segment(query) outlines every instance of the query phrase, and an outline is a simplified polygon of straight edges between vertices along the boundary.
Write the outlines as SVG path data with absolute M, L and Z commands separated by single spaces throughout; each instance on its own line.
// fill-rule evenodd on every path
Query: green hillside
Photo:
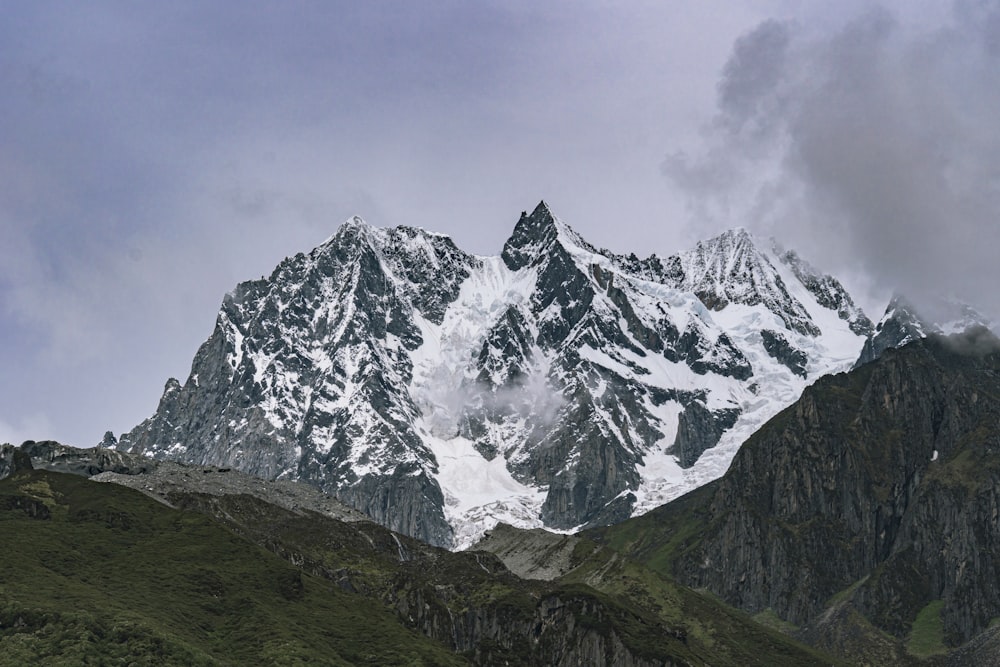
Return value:
M 342 591 L 327 581 L 306 574 L 272 554 L 240 538 L 211 519 L 195 513 L 173 510 L 129 489 L 69 475 L 34 471 L 0 481 L 0 531 L 4 546 L 0 554 L 0 663 L 7 665 L 178 664 L 458 665 L 467 663 L 446 648 L 406 628 L 382 604 Z

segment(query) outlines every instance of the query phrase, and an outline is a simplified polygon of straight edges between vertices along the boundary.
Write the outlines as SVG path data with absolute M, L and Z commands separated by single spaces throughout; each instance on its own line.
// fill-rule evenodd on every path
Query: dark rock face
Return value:
M 400 612 L 412 619 L 425 634 L 454 647 L 457 651 L 473 655 L 474 664 L 489 665 L 510 665 L 510 656 L 520 654 L 532 664 L 569 666 L 584 665 L 607 665 L 617 667 L 663 667 L 686 664 L 682 661 L 643 657 L 625 645 L 616 631 L 610 627 L 609 610 L 594 596 L 575 594 L 551 594 L 539 601 L 531 616 L 498 606 L 467 608 L 458 614 L 450 613 L 446 606 L 423 590 L 415 590 L 395 603 Z
M 526 319 L 518 308 L 512 306 L 490 330 L 485 339 L 477 360 L 480 370 L 477 380 L 480 384 L 488 385 L 494 388 L 508 386 L 521 380 L 527 376 L 532 355 L 531 337 Z
M 761 429 L 739 452 L 727 474 L 704 498 L 710 521 L 694 546 L 678 558 L 675 569 L 685 583 L 706 588 L 752 613 L 769 608 L 798 626 L 814 622 L 838 592 L 878 628 L 900 638 L 905 637 L 918 612 L 933 601 L 943 600 L 941 615 L 947 645 L 956 646 L 983 631 L 1000 610 L 1000 538 L 1000 342 L 987 330 L 974 330 L 965 336 L 933 337 L 884 353 L 879 361 L 846 374 L 822 378 L 804 392 L 801 399 Z
M 28 440 L 19 447 L 8 445 L 0 446 L 0 479 L 23 470 L 39 469 L 85 476 L 90 476 L 105 472 L 114 472 L 124 474 L 140 474 L 155 467 L 156 463 L 139 456 L 104 448 L 82 449 L 66 446 L 54 441 L 34 441 Z
M 867 339 L 860 355 L 854 366 L 855 368 L 880 358 L 887 350 L 899 347 L 932 333 L 939 333 L 939 329 L 934 325 L 923 321 L 912 306 L 901 297 L 895 296 L 890 303 L 882 319 Z
M 689 402 L 679 417 L 679 423 L 674 443 L 668 451 L 678 457 L 678 462 L 682 468 L 689 468 L 696 462 L 703 452 L 716 445 L 724 432 L 734 424 L 739 415 L 739 410 L 734 408 L 711 411 L 700 400 Z
M 760 332 L 766 352 L 784 365 L 797 375 L 804 378 L 807 374 L 808 356 L 803 352 L 793 347 L 784 336 L 777 332 L 765 329 Z
M 30 457 L 21 449 L 9 444 L 4 444 L 0 446 L 0 479 L 10 476 L 16 473 L 33 469 L 32 463 Z
M 678 340 L 675 350 L 677 356 L 685 360 L 694 372 L 703 375 L 711 372 L 743 380 L 749 379 L 753 374 L 753 369 L 741 351 L 734 346 L 726 334 L 721 334 L 713 345 L 709 343 L 701 330 L 700 324 L 691 319 L 688 326 Z
M 380 523 L 392 529 L 393 524 L 407 529 L 398 531 L 415 536 L 431 544 L 450 545 L 452 533 L 450 526 L 438 520 L 438 512 L 428 512 L 427 507 L 432 509 L 444 507 L 444 500 L 439 486 L 420 470 L 408 470 L 401 465 L 393 474 L 384 476 L 367 476 L 355 484 L 342 489 L 336 494 L 339 499 L 373 517 L 377 517 Z

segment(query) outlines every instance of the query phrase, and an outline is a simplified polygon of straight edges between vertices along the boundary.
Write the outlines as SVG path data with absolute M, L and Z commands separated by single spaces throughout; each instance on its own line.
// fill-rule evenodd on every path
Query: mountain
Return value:
M 335 583 L 303 572 L 280 557 L 240 537 L 211 518 L 170 508 L 123 486 L 94 483 L 80 476 L 26 469 L 0 481 L 0 518 L 5 540 L 0 560 L 3 594 L 0 598 L 0 665 L 83 664 L 194 665 L 310 664 L 460 665 L 469 663 L 441 644 L 404 625 L 385 604 L 341 590 Z
M 708 596 L 674 584 L 583 539 L 550 535 L 570 545 L 560 577 L 519 577 L 491 553 L 482 550 L 453 553 L 392 532 L 341 507 L 304 484 L 255 480 L 232 470 L 132 459 L 126 470 L 111 452 L 74 449 L 51 442 L 27 443 L 18 448 L 2 445 L 0 455 L 19 464 L 0 481 L 0 519 L 6 540 L 0 559 L 4 595 L 0 599 L 0 665 L 49 664 L 260 665 L 281 664 L 354 665 L 609 665 L 618 667 L 836 664 L 826 656 L 785 637 Z M 32 463 L 71 470 L 74 474 L 32 469 Z M 620 588 L 624 582 L 645 584 L 639 595 Z M 84 478 L 105 465 L 107 469 L 89 480 Z
M 931 334 L 946 334 L 961 333 L 975 327 L 984 327 L 989 328 L 991 324 L 988 319 L 969 305 L 953 299 L 935 299 L 924 305 L 924 309 L 930 310 L 936 317 L 932 318 L 925 315 L 903 296 L 895 295 L 890 301 L 883 316 L 869 336 L 855 365 L 857 367 L 879 358 L 886 350 L 896 348 Z
M 269 277 L 240 284 L 223 301 L 213 333 L 197 352 L 186 382 L 169 379 L 155 414 L 119 439 L 119 450 L 196 464 L 228 467 L 269 479 L 301 480 L 332 494 L 394 530 L 441 546 L 467 547 L 496 522 L 561 530 L 611 523 L 645 511 L 723 474 L 742 441 L 822 375 L 850 367 L 873 327 L 837 280 L 819 273 L 798 257 L 737 228 L 668 258 L 619 255 L 595 248 L 541 203 L 531 214 L 523 213 L 498 257 L 480 257 L 463 252 L 447 237 L 412 228 L 377 229 L 353 218 L 317 249 L 284 260 Z
M 730 470 L 720 479 L 642 517 L 590 534 L 689 586 L 707 590 L 750 613 L 775 615 L 795 630 L 794 635 L 856 663 L 901 664 L 936 655 L 949 657 L 943 664 L 994 664 L 998 640 L 993 620 L 1000 615 L 1000 509 L 1000 341 L 984 327 L 960 335 L 920 338 L 848 373 L 825 376 L 806 389 L 799 401 L 772 419 L 746 442 L 734 459 Z

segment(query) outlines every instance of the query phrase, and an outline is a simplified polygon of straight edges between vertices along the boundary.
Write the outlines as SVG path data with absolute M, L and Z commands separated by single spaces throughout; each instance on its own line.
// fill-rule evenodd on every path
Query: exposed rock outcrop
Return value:
M 22 449 L 9 444 L 0 445 L 0 479 L 7 477 L 21 471 L 29 470 L 33 469 L 33 467 L 30 456 Z
M 760 332 L 764 346 L 768 354 L 784 365 L 795 374 L 803 378 L 807 377 L 808 355 L 791 345 L 785 337 L 779 333 L 771 330 L 764 329 Z
M 740 411 L 734 408 L 726 408 L 712 412 L 700 401 L 696 400 L 689 403 L 679 415 L 677 432 L 674 442 L 668 452 L 677 456 L 679 465 L 684 468 L 691 468 L 705 450 L 715 447 L 724 432 L 736 422 Z
M 837 595 L 876 627 L 903 641 L 920 611 L 939 601 L 945 644 L 953 648 L 983 632 L 1000 610 L 1000 536 L 1000 341 L 983 328 L 948 338 L 933 336 L 884 353 L 879 360 L 849 373 L 819 379 L 799 400 L 756 433 L 739 452 L 726 476 L 681 503 L 663 508 L 661 517 L 700 525 L 681 551 L 672 551 L 673 571 L 687 584 L 708 589 L 749 612 L 771 610 L 795 625 L 815 624 Z
M 106 471 L 125 474 L 137 474 L 149 471 L 156 467 L 156 462 L 142 456 L 101 448 L 83 449 L 66 446 L 54 441 L 37 441 L 28 440 L 18 447 L 9 444 L 0 446 L 0 480 L 20 470 L 40 469 L 86 476 L 92 476 Z

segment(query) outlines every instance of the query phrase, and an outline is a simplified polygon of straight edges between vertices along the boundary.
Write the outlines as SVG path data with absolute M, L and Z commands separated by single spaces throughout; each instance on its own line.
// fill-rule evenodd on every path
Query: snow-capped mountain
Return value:
M 822 374 L 848 369 L 874 328 L 837 280 L 817 272 L 797 256 L 737 228 L 670 258 L 619 256 L 591 245 L 542 205 L 522 215 L 499 257 L 479 257 L 463 252 L 447 237 L 412 228 L 376 229 L 354 217 L 314 251 L 285 259 L 267 279 L 242 283 L 224 299 L 213 333 L 198 351 L 186 383 L 169 380 L 156 413 L 120 439 L 119 448 L 186 462 L 229 466 L 264 477 L 302 480 L 334 494 L 393 529 L 443 546 L 466 547 L 497 521 L 562 530 L 618 521 L 656 506 L 723 474 L 742 441 Z
M 992 323 L 983 315 L 969 305 L 953 298 L 939 298 L 924 302 L 924 307 L 929 313 L 919 312 L 910 301 L 900 295 L 894 295 L 890 301 L 883 316 L 866 342 L 854 368 L 873 361 L 881 356 L 886 350 L 899 347 L 932 334 L 950 335 L 963 332 L 975 327 L 993 328 Z

